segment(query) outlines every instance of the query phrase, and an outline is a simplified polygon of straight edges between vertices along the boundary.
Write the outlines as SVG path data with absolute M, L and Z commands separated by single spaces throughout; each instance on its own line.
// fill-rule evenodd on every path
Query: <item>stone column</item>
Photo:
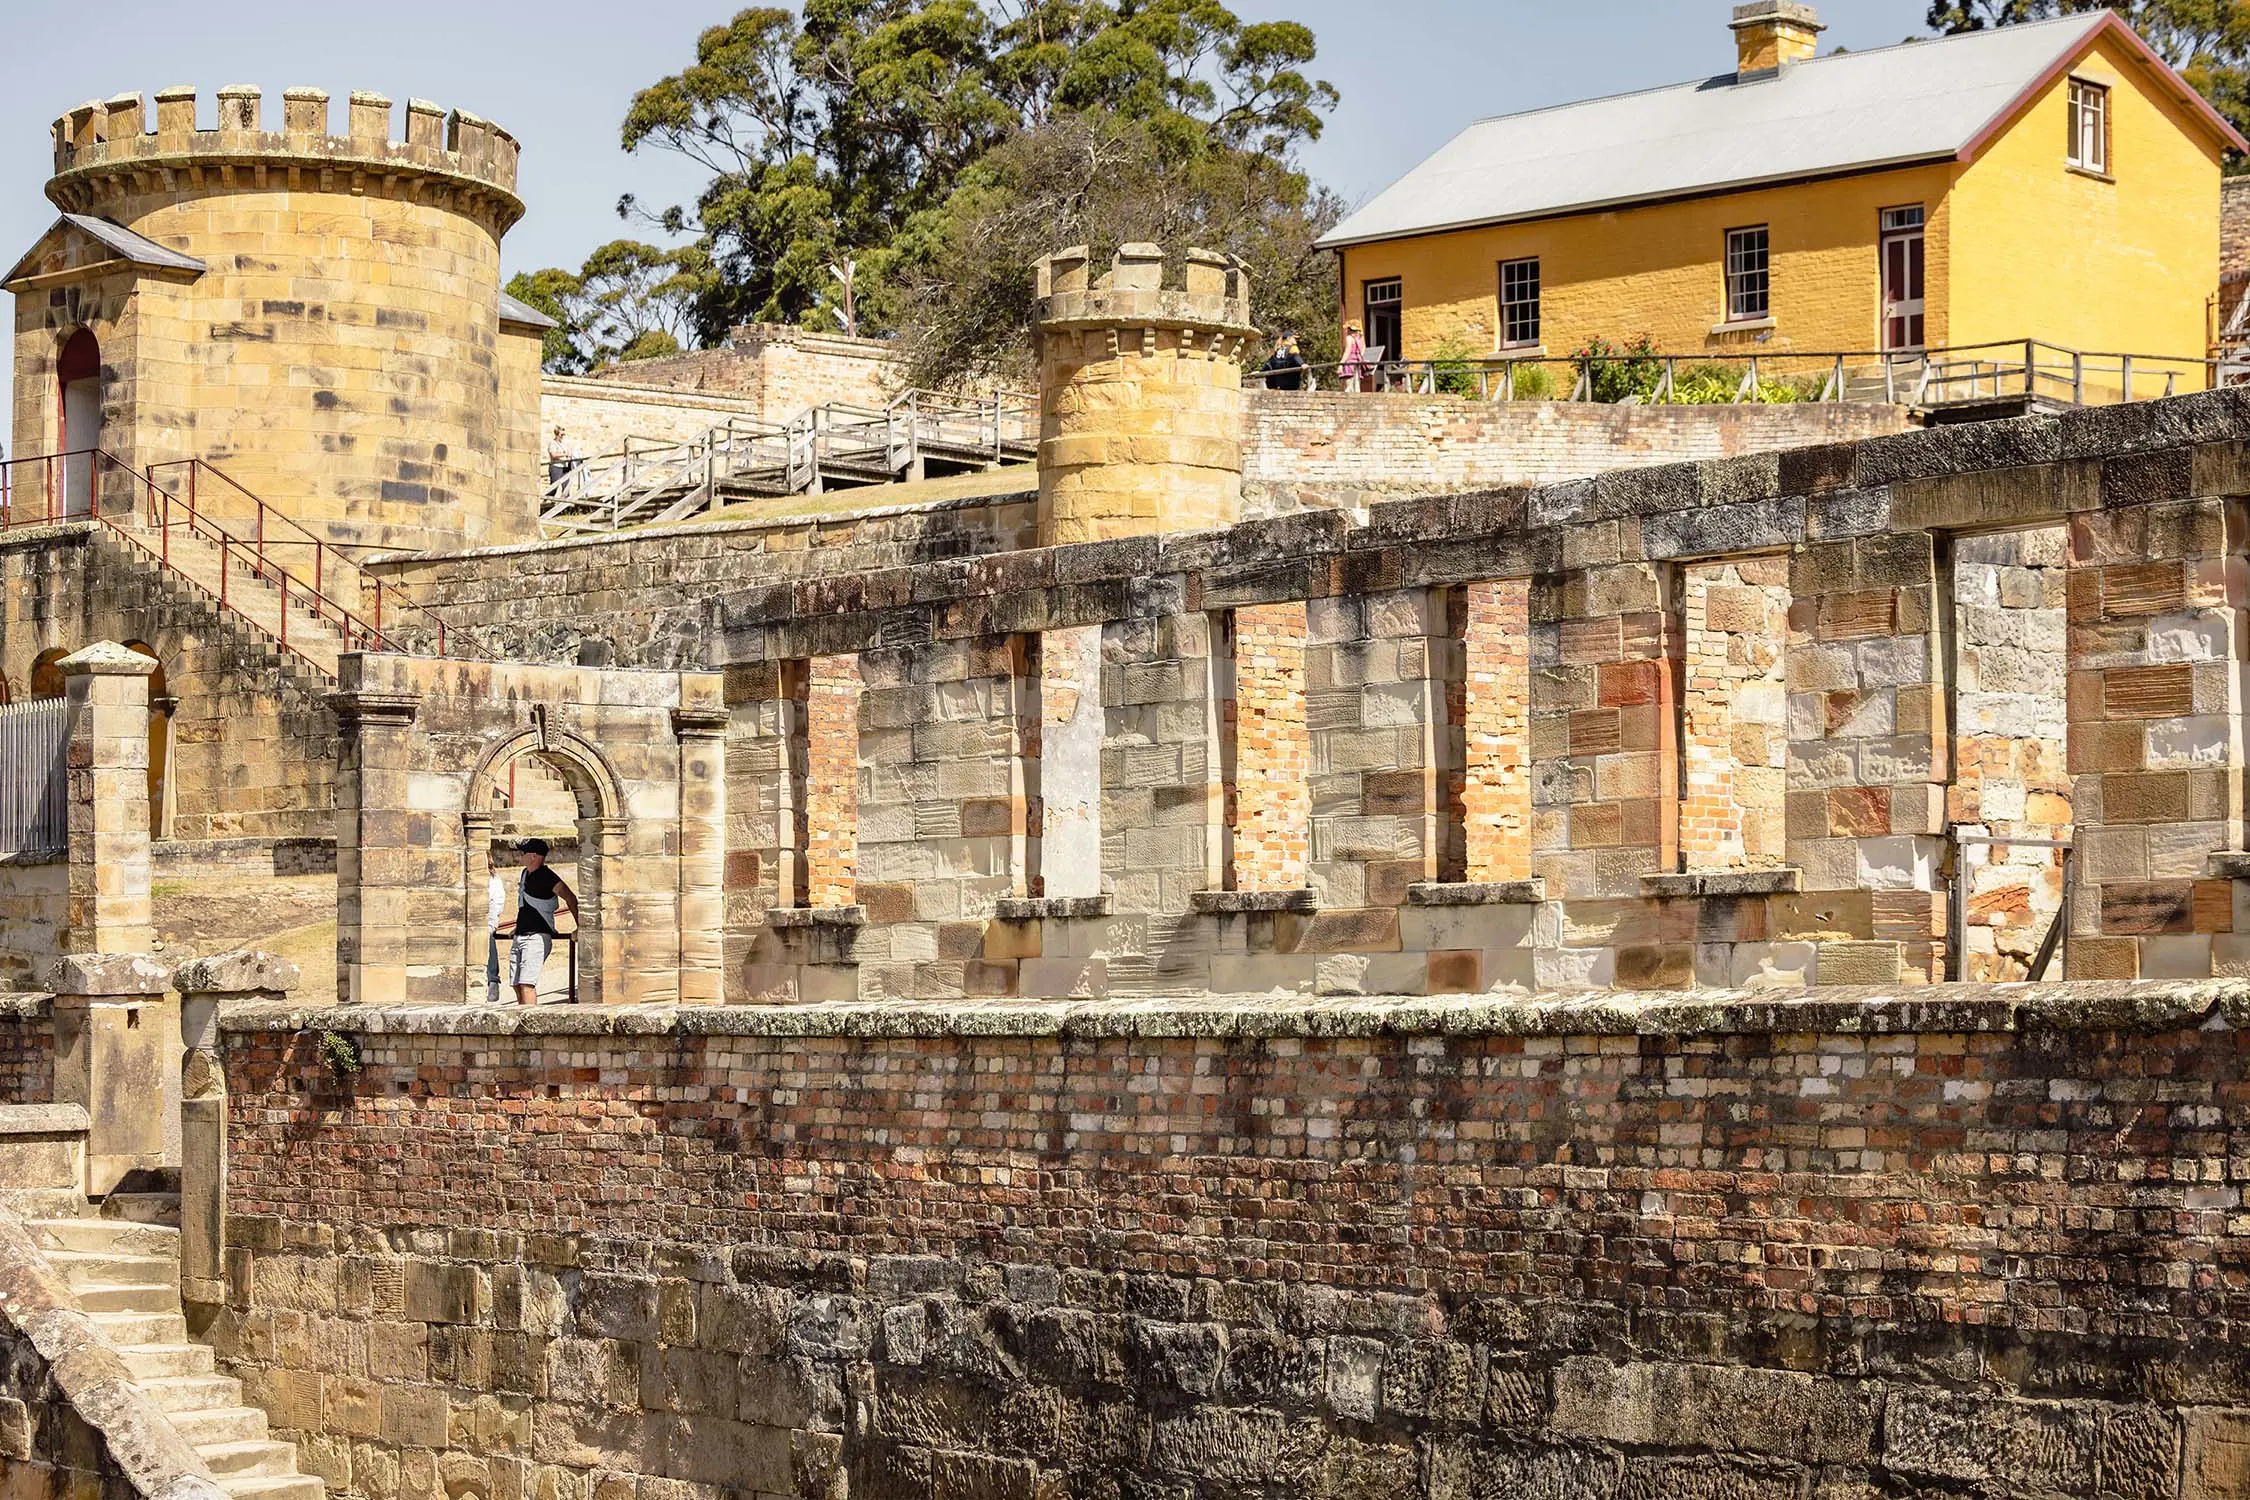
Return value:
M 354 688 L 329 696 L 341 728 L 336 793 L 338 889 L 338 999 L 344 1003 L 395 1005 L 408 1000 L 411 899 L 419 884 L 415 878 L 423 853 L 412 840 L 418 820 L 412 813 L 413 739 L 419 696 L 373 692 Z M 448 1003 L 457 1003 L 465 991 L 455 991 Z
M 684 1004 L 716 1004 L 724 999 L 725 864 L 726 854 L 725 733 L 731 717 L 718 700 L 717 680 L 711 679 L 707 700 L 673 710 L 673 725 L 679 741 L 680 802 L 678 919 L 679 999 Z
M 55 961 L 47 980 L 54 995 L 55 1101 L 83 1106 L 89 1115 L 85 1190 L 90 1197 L 104 1197 L 138 1173 L 156 1173 L 177 1162 L 179 1085 L 178 1018 L 170 992 L 170 971 L 150 957 L 137 954 L 73 954 Z
M 173 985 L 179 996 L 179 1041 L 183 1051 L 181 1070 L 180 1230 L 182 1295 L 187 1303 L 213 1305 L 224 1302 L 227 1097 L 219 1046 L 218 1020 L 227 1003 L 282 1000 L 299 980 L 297 965 L 263 952 L 237 951 L 189 961 L 173 975 Z
M 1212 615 L 1196 612 L 1104 625 L 1102 687 L 1104 722 L 1101 781 L 1102 865 L 1119 913 L 1147 923 L 1146 959 L 1109 959 L 1106 979 L 1112 993 L 1191 992 L 1210 988 L 1215 938 L 1195 909 L 1197 893 L 1220 891 L 1226 879 L 1225 777 L 1219 719 L 1228 690 L 1221 632 Z
M 153 659 L 112 642 L 99 642 L 63 659 L 58 665 L 67 682 L 69 725 L 69 923 L 62 942 L 66 953 L 121 953 L 146 951 L 153 941 L 150 887 L 150 837 L 148 783 L 149 676 L 158 666 Z

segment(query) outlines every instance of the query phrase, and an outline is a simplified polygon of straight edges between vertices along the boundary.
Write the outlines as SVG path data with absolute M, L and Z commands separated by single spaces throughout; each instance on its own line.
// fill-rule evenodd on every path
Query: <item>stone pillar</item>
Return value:
M 1252 328 L 1247 277 L 1231 259 L 1206 250 L 1187 251 L 1179 289 L 1166 289 L 1164 253 L 1152 244 L 1128 244 L 1119 250 L 1109 272 L 1089 284 L 1089 250 L 1082 245 L 1043 258 L 1037 265 L 1037 318 L 1041 390 L 1039 541 L 1051 545 L 1160 532 L 1219 528 L 1240 520 L 1242 457 L 1242 359 Z
M 2243 849 L 2242 612 L 2246 605 L 2244 518 L 2240 501 L 2178 497 L 2193 488 L 2184 451 L 2107 459 L 2101 477 L 2103 508 L 2070 519 L 2068 745 L 2077 840 L 2066 959 L 2069 979 L 2198 978 L 2212 974 L 2216 948 L 2228 972 L 2238 966 L 2233 934 L 2237 860 L 2212 862 L 2210 856 Z
M 183 1050 L 181 1070 L 180 1232 L 182 1297 L 187 1303 L 213 1305 L 224 1302 L 227 1095 L 219 1047 L 218 1019 L 227 1003 L 282 1000 L 299 980 L 297 965 L 262 952 L 236 951 L 190 961 L 176 972 L 172 982 L 179 996 L 179 1042 Z
M 329 697 L 341 727 L 336 792 L 338 891 L 338 998 L 341 1003 L 396 1005 L 407 1001 L 412 896 L 420 886 L 416 867 L 429 840 L 429 817 L 410 814 L 413 775 L 412 738 L 419 697 L 352 689 Z M 423 832 L 419 846 L 413 838 L 418 822 Z
M 719 702 L 714 680 L 707 700 L 673 710 L 673 725 L 679 741 L 680 800 L 678 920 L 679 942 L 679 999 L 684 1004 L 717 1004 L 724 999 L 725 863 L 726 857 L 725 732 L 731 716 Z
M 177 1162 L 179 1084 L 178 1017 L 169 989 L 171 973 L 154 959 L 138 954 L 73 954 L 55 961 L 47 980 L 54 995 L 55 1102 L 81 1105 L 88 1113 L 85 1192 L 91 1197 L 106 1196 L 137 1173 L 156 1173 Z
M 66 677 L 69 720 L 69 923 L 63 942 L 66 953 L 118 953 L 146 951 L 153 941 L 150 887 L 150 837 L 148 788 L 149 678 L 158 665 L 153 659 L 112 642 L 99 642 L 63 659 L 57 666 Z
M 1040 649 L 1042 723 L 1039 740 L 1040 866 L 1045 896 L 1063 898 L 1097 897 L 1102 893 L 1101 752 L 1103 717 L 1101 690 L 1101 626 L 1092 624 L 1046 631 Z

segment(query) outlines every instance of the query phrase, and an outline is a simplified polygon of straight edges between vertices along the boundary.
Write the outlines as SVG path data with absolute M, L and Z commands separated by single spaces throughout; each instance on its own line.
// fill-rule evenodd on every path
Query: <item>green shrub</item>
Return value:
M 1627 345 L 1617 345 L 1597 336 L 1570 355 L 1578 374 L 1587 382 L 1593 402 L 1616 403 L 1630 398 L 1650 399 L 1660 382 L 1663 365 L 1652 338 L 1644 332 Z
M 1453 338 L 1449 337 L 1438 342 L 1432 350 L 1433 388 L 1437 393 L 1474 398 L 1479 390 L 1477 357 L 1473 349 Z
M 1513 397 L 1519 400 L 1551 400 L 1556 398 L 1556 382 L 1554 372 L 1546 366 L 1535 364 L 1519 364 L 1513 370 Z

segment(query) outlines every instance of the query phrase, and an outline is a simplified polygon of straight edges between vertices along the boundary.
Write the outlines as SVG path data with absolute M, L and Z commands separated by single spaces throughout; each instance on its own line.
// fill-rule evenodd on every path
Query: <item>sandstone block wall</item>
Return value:
M 12 699 L 31 696 L 33 667 L 44 654 L 73 652 L 97 640 L 149 646 L 163 669 L 172 727 L 165 774 L 171 783 L 172 836 L 180 839 L 333 837 L 334 718 L 322 700 L 331 683 L 236 617 L 225 615 L 205 595 L 101 526 L 29 530 L 0 538 L 0 677 Z
M 1888 405 L 1797 405 L 1694 407 L 1630 407 L 1561 402 L 1495 402 L 1400 394 L 1251 390 L 1245 393 L 1243 468 L 1245 514 L 1254 515 L 1305 508 L 1358 505 L 1403 494 L 1441 493 L 1491 485 L 1550 483 L 1619 468 L 1731 457 L 1907 431 L 1907 409 Z
M 41 990 L 47 965 L 64 951 L 64 939 L 70 927 L 70 866 L 66 855 L 0 857 L 0 991 Z M 0 1099 L 6 1099 L 6 1089 L 0 1086 Z
M 752 425 L 767 420 L 762 400 L 754 394 L 676 388 L 614 379 L 544 375 L 538 387 L 539 452 L 543 462 L 551 448 L 556 427 L 564 428 L 564 441 L 585 458 L 625 451 L 629 438 L 635 448 L 645 440 L 677 442 L 701 439 L 710 429 L 733 419 Z
M 334 1074 L 297 1012 L 248 1010 L 223 1022 L 231 1121 L 227 1284 L 208 1336 L 310 1463 L 343 1495 L 632 1493 L 1010 1497 L 1148 1492 L 1485 1497 L 2103 1494 L 2222 1500 L 2250 1481 L 2250 1378 L 2243 1366 L 2245 1023 L 2241 986 L 2070 986 L 2035 991 L 1849 992 L 1782 1001 L 1433 1003 L 1427 1006 L 792 1008 L 632 1018 L 351 1013 L 361 1071 Z
M 905 384 L 896 346 L 888 340 L 854 337 L 778 324 L 746 324 L 731 331 L 724 347 L 608 366 L 592 375 L 597 381 L 735 396 L 750 402 L 752 412 L 768 421 L 782 422 L 810 407 L 834 402 L 880 407 Z

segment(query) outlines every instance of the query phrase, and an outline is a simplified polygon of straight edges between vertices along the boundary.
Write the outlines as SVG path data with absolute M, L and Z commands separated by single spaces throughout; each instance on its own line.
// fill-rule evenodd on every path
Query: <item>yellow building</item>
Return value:
M 2207 306 L 2218 287 L 2220 158 L 2246 141 L 2113 14 L 2101 12 L 1858 53 L 1815 56 L 1820 21 L 1808 4 L 1762 0 L 1734 9 L 1738 70 L 1687 84 L 1476 122 L 1323 239 L 1339 253 L 1345 311 L 1391 359 L 1563 355 L 1597 337 L 1621 343 L 1645 334 L 1667 355 L 1726 358 L 1934 349 L 2033 339 L 2070 350 L 2181 358 L 2197 384 L 2208 343 Z

